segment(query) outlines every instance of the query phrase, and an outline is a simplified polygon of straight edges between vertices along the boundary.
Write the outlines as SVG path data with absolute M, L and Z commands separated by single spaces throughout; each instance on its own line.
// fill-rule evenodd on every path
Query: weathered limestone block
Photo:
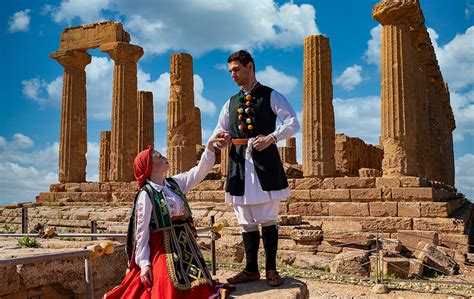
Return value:
M 102 131 L 100 134 L 100 146 L 99 169 L 99 182 L 108 182 L 109 180 L 110 168 L 110 153 L 111 135 L 111 131 Z
M 167 125 L 167 157 L 170 164 L 170 169 L 167 175 L 172 175 L 186 171 L 192 168 L 196 163 L 195 155 L 196 139 L 194 100 L 193 64 L 191 55 L 182 53 L 172 54 L 170 58 L 170 96 L 167 107 L 168 118 Z
M 380 170 L 371 168 L 360 168 L 359 171 L 359 177 L 380 177 L 382 176 L 382 172 Z
M 415 252 L 420 241 L 437 245 L 439 244 L 439 240 L 438 233 L 434 231 L 408 230 L 399 230 L 397 233 L 397 238 L 408 251 Z
M 449 232 L 458 234 L 462 234 L 464 231 L 465 225 L 464 221 L 458 219 L 452 218 L 413 218 L 413 228 L 416 230 L 428 231 Z
M 368 203 L 358 203 L 348 202 L 350 203 L 342 202 L 330 202 L 329 205 L 329 216 L 369 216 L 369 208 Z
M 60 135 L 59 156 L 59 182 L 84 182 L 86 175 L 87 130 L 86 91 L 86 77 L 85 68 L 91 61 L 91 56 L 86 52 L 70 50 L 60 50 L 50 54 L 50 58 L 57 60 L 64 68 Z
M 118 42 L 123 42 L 127 43 L 130 42 L 130 36 L 123 28 L 121 23 L 116 23 L 112 21 L 105 21 L 107 22 L 102 22 L 78 26 L 66 28 L 63 31 L 60 36 L 60 50 L 77 49 L 86 50 L 90 48 L 96 48 L 105 43 Z
M 350 201 L 350 190 L 346 189 L 316 189 L 314 190 L 310 190 L 310 197 L 311 201 L 319 201 L 323 202 L 327 201 L 332 202 L 339 201 L 343 202 Z
M 394 201 L 434 201 L 435 199 L 434 193 L 434 189 L 432 188 L 391 188 L 391 193 L 393 202 Z
M 138 147 L 137 143 L 138 127 L 137 82 L 137 62 L 142 56 L 144 52 L 139 46 L 121 42 L 103 44 L 100 47 L 101 51 L 107 52 L 114 61 L 114 75 L 112 95 L 112 123 L 110 153 L 110 167 L 109 180 L 117 182 L 129 182 L 134 180 L 133 167 L 133 162 L 136 155 Z
M 404 176 L 399 178 L 400 179 L 401 187 L 430 187 L 430 185 L 429 181 L 423 178 L 417 177 Z
M 442 250 L 438 249 L 438 246 L 431 244 L 425 244 L 422 250 L 417 256 L 418 259 L 429 266 L 434 268 L 440 271 L 453 275 L 458 272 L 459 266 L 454 259 L 446 255 Z
M 449 248 L 461 251 L 462 253 L 466 253 L 469 252 L 469 238 L 467 234 L 456 234 L 448 232 L 444 233 L 439 233 L 439 245 L 445 246 Z
M 308 203 L 310 202 L 299 202 L 295 203 L 290 203 L 288 209 L 288 213 L 293 214 L 295 214 L 305 216 L 316 216 L 318 215 L 325 216 L 329 215 L 328 212 L 327 208 L 324 210 L 321 203 L 317 202 L 313 203 L 314 202 Z
M 442 218 L 446 218 L 450 216 L 453 211 L 459 207 L 458 201 L 456 200 L 452 200 L 454 201 L 444 202 L 421 202 L 420 207 L 421 217 L 435 218 L 439 217 Z
M 396 217 L 397 215 L 397 203 L 395 202 L 370 202 L 369 204 L 370 216 L 377 217 Z
M 220 180 L 207 180 L 203 181 L 194 187 L 193 190 L 199 191 L 210 190 L 223 190 L 224 186 L 224 181 Z
M 361 276 L 369 276 L 369 264 L 368 266 L 369 259 L 368 254 L 363 252 L 348 252 L 342 253 L 336 255 L 333 262 L 331 262 L 330 273 L 336 273 L 352 275 Z
M 410 270 L 410 262 L 407 258 L 395 257 L 383 257 L 382 264 L 383 262 L 383 274 L 386 275 L 395 275 L 395 277 L 400 278 L 407 278 Z
M 402 251 L 402 245 L 400 240 L 396 239 L 395 239 L 384 238 L 380 240 L 380 247 L 382 251 L 381 255 L 386 256 L 398 256 Z
M 335 188 L 343 189 L 364 188 L 374 188 L 375 186 L 375 178 L 369 178 L 347 177 L 336 177 L 334 180 Z
M 297 215 L 279 215 L 279 217 L 278 224 L 282 226 L 300 225 L 302 222 L 302 217 L 300 214 L 294 213 Z M 289 210 L 288 213 L 290 213 Z
M 323 234 L 321 230 L 312 230 L 296 229 L 290 234 L 290 238 L 296 242 L 298 244 L 303 244 L 308 245 L 314 243 L 314 241 L 318 241 L 318 245 L 320 243 L 319 241 L 323 238 Z
M 301 165 L 285 163 L 283 163 L 284 170 L 287 177 L 288 178 L 295 178 L 293 179 L 299 178 L 303 178 L 303 174 L 302 167 Z
M 420 203 L 416 202 L 399 202 L 397 203 L 398 207 L 398 216 L 401 217 L 417 217 L 417 218 L 421 217 L 421 207 Z
M 57 183 L 59 184 L 51 184 L 50 187 L 50 192 L 63 192 L 67 191 L 65 189 L 65 184 Z
M 377 188 L 365 188 L 363 189 L 350 189 L 350 193 L 351 201 L 381 201 L 382 199 L 382 193 L 381 189 Z
M 55 201 L 55 192 L 41 192 L 36 200 L 36 203 L 53 202 Z
M 138 144 L 137 153 L 142 151 L 146 149 L 148 145 L 154 146 L 154 114 L 153 97 L 153 93 L 148 91 L 138 91 L 137 97 L 138 111 Z
M 292 188 L 298 190 L 300 189 L 303 190 L 309 189 L 322 188 L 324 181 L 322 178 L 305 178 L 303 179 L 296 179 L 295 182 L 295 186 Z
M 310 201 L 311 197 L 310 196 L 310 190 L 291 190 L 291 194 L 290 197 L 291 199 L 295 199 L 295 201 Z
M 81 201 L 86 202 L 110 202 L 111 200 L 111 193 L 109 192 L 83 192 L 81 196 Z
M 336 134 L 335 147 L 336 176 L 346 176 L 355 177 L 359 176 L 364 177 L 371 177 L 380 176 L 382 157 L 383 159 L 383 152 L 381 148 L 366 143 L 362 140 L 358 138 L 353 138 L 343 134 Z M 362 175 L 358 172 L 362 168 Z
M 89 182 L 87 183 L 81 183 L 79 187 L 82 192 L 99 192 L 100 190 L 100 184 L 98 183 L 93 182 Z
M 112 202 L 133 202 L 136 192 L 112 192 L 111 197 Z
M 237 237 L 233 235 L 223 234 L 220 240 L 216 242 L 216 258 L 219 260 L 223 260 L 227 262 L 241 263 L 245 256 L 243 240 L 241 237 Z
M 331 242 L 329 241 L 323 240 L 319 246 L 318 247 L 318 252 L 325 252 L 329 253 L 338 254 L 342 252 L 343 251 L 343 247 L 341 246 L 336 246 L 340 243 L 335 242 Z
M 376 187 L 379 188 L 397 188 L 401 186 L 401 183 L 399 178 L 391 178 L 381 177 L 377 177 L 376 180 Z
M 313 35 L 305 38 L 304 43 L 303 82 L 303 118 L 302 122 L 303 138 L 303 172 L 305 177 L 329 177 L 335 175 L 335 162 L 334 158 L 335 136 L 334 113 L 332 101 L 332 71 L 331 52 L 328 38 L 321 35 Z
M 348 232 L 328 231 L 324 231 L 324 240 L 330 242 L 342 244 L 353 243 L 349 245 L 357 247 L 361 246 L 364 247 L 369 247 L 375 242 L 374 238 L 374 234 L 370 233 L 362 232 Z

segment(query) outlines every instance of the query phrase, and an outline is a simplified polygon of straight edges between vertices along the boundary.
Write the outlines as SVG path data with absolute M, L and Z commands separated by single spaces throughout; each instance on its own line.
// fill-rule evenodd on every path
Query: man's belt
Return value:
M 248 144 L 248 140 L 250 139 L 246 138 L 237 139 L 239 138 L 237 138 L 233 138 L 232 140 L 231 138 L 231 143 L 235 145 L 246 145 Z

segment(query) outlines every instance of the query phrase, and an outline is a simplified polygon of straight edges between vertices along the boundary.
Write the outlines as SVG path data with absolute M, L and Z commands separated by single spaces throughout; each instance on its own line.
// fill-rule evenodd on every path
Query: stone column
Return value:
M 138 152 L 139 152 L 147 148 L 148 144 L 154 146 L 154 118 L 153 97 L 153 93 L 148 91 L 139 91 L 138 94 Z
M 114 68 L 113 90 L 112 97 L 112 119 L 111 142 L 110 167 L 110 181 L 125 182 L 134 180 L 133 167 L 133 162 L 136 155 L 138 147 L 137 142 L 138 129 L 137 92 L 137 62 L 143 54 L 143 50 L 141 47 L 123 42 L 115 42 L 101 45 L 100 50 L 108 53 L 115 63 Z
M 413 1 L 405 0 L 399 1 L 387 1 L 375 4 L 373 11 L 373 17 L 383 25 L 381 36 L 381 121 L 382 125 L 381 134 L 381 139 L 384 152 L 384 157 L 382 163 L 383 176 L 418 176 L 418 170 L 416 148 L 417 125 L 416 120 L 417 105 L 415 93 L 417 86 L 413 77 L 416 73 L 416 63 L 414 55 L 414 47 L 410 35 L 410 23 L 416 23 L 419 17 L 419 5 Z
M 86 175 L 87 130 L 86 88 L 86 77 L 85 68 L 91 61 L 91 56 L 85 52 L 71 50 L 63 51 L 61 50 L 50 54 L 50 57 L 58 61 L 64 68 L 62 98 L 59 157 L 59 182 L 63 183 L 74 182 L 85 182 Z
M 227 176 L 228 168 L 229 147 L 230 146 L 226 146 L 221 149 L 221 155 L 220 164 L 221 174 L 224 178 L 225 177 Z
M 297 164 L 296 149 L 296 138 L 292 137 L 293 138 L 286 139 L 286 147 L 288 151 L 288 159 L 287 163 L 292 164 Z
M 445 83 L 445 89 L 446 93 L 442 101 L 447 106 L 444 112 L 444 116 L 446 120 L 446 132 L 445 141 L 446 155 L 444 160 L 446 164 L 445 171 L 444 182 L 452 186 L 455 186 L 455 162 L 454 153 L 453 136 L 453 132 L 456 127 L 454 116 L 452 109 L 450 105 L 450 94 L 449 89 L 447 83 Z
M 196 136 L 196 145 L 202 145 L 202 137 L 201 120 L 201 115 L 200 108 L 198 107 L 194 107 L 195 124 Z
M 167 124 L 167 157 L 170 164 L 170 169 L 168 175 L 172 175 L 186 171 L 196 165 L 196 138 L 194 101 L 193 78 L 193 66 L 191 54 L 179 53 L 171 55 L 170 60 L 170 96 L 167 108 L 168 119 Z
M 99 170 L 99 182 L 108 182 L 109 180 L 110 164 L 110 150 L 111 132 L 109 131 L 102 131 L 100 134 L 100 147 Z
M 306 177 L 329 177 L 335 175 L 335 162 L 334 158 L 335 144 L 335 134 L 334 113 L 332 101 L 333 96 L 332 89 L 332 71 L 331 52 L 329 42 L 329 38 L 321 35 L 312 35 L 304 39 L 303 85 L 303 113 L 302 118 L 303 130 L 303 175 Z

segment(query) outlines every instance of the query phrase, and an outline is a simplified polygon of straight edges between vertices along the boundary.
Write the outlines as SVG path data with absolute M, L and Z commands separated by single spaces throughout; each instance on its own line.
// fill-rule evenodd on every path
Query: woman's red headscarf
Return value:
M 138 184 L 138 190 L 144 185 L 146 181 L 150 176 L 152 172 L 153 158 L 152 159 L 153 146 L 148 145 L 147 149 L 140 152 L 136 157 L 134 161 L 134 174 Z

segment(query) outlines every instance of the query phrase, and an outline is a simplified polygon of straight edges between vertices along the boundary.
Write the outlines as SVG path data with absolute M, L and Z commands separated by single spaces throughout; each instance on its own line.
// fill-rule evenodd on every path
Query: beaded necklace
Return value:
M 239 108 L 237 108 L 238 115 L 237 118 L 239 122 L 238 129 L 243 132 L 245 137 L 249 137 L 253 131 L 254 127 L 253 122 L 254 124 L 255 111 L 254 106 L 256 101 L 254 96 L 252 96 L 252 92 L 257 89 L 260 84 L 259 82 L 256 82 L 252 88 L 248 91 L 238 97 L 239 103 Z

